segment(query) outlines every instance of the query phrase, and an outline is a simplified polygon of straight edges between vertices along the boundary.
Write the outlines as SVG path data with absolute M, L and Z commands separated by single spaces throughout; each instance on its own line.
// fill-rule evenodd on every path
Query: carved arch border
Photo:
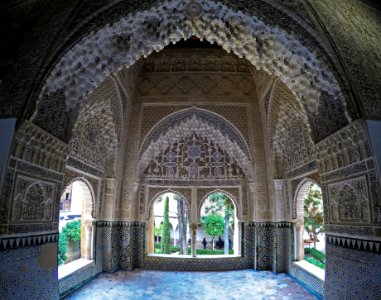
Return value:
M 310 188 L 311 184 L 315 184 L 319 186 L 321 189 L 320 183 L 308 177 L 304 177 L 298 184 L 293 196 L 293 219 L 299 221 L 305 220 L 304 219 L 304 199 Z
M 219 121 L 220 124 L 225 124 L 231 132 L 233 136 L 228 136 L 233 139 L 237 139 L 237 142 L 239 142 L 242 150 L 247 156 L 250 160 L 251 156 L 250 148 L 248 143 L 245 139 L 242 133 L 231 121 L 227 119 L 223 116 L 215 112 L 199 107 L 190 107 L 192 108 L 187 108 L 176 111 L 166 116 L 154 125 L 149 131 L 141 142 L 140 153 L 140 158 L 147 148 L 154 140 L 156 134 L 159 139 L 159 133 L 163 133 L 163 129 L 167 131 L 174 126 L 178 125 L 183 120 L 179 120 L 176 122 L 171 123 L 172 119 L 179 118 L 184 119 L 182 118 L 190 117 L 194 114 L 201 119 L 219 129 L 219 127 L 211 123 L 206 117 L 209 115 Z M 201 115 L 205 114 L 205 116 Z
M 61 197 L 62 192 L 69 186 L 73 183 L 77 181 L 80 181 L 86 185 L 90 192 L 91 198 L 91 214 L 92 218 L 96 218 L 97 210 L 96 211 L 97 199 L 97 194 L 99 194 L 95 192 L 96 189 L 90 181 L 86 176 L 86 175 L 79 173 L 74 170 L 70 169 L 66 169 L 63 183 L 62 187 L 62 191 L 60 195 Z
M 145 219 L 149 221 L 150 217 L 151 209 L 156 198 L 161 195 L 165 193 L 172 193 L 176 194 L 180 196 L 185 200 L 188 210 L 189 213 L 191 209 L 191 189 L 189 188 L 166 187 L 162 187 L 148 186 L 148 191 L 146 200 L 147 206 L 146 204 Z

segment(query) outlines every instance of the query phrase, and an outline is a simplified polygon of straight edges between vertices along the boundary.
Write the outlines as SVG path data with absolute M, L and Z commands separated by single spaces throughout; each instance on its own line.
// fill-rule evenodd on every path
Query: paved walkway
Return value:
M 267 271 L 256 272 L 252 270 L 246 270 L 222 272 L 187 272 L 135 270 L 131 272 L 119 271 L 113 274 L 103 273 L 93 280 L 66 298 L 64 299 L 100 299 L 104 300 L 111 299 L 130 299 L 134 300 L 147 299 L 154 299 L 163 300 L 167 299 L 180 300 L 194 300 L 198 299 L 207 300 L 222 300 L 243 299 L 248 300 L 261 299 L 265 300 L 274 299 L 307 300 L 316 298 L 285 274 L 275 275 Z

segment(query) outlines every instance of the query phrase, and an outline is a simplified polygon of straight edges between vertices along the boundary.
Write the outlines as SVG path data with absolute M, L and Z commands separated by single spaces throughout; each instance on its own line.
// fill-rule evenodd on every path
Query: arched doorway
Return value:
M 235 202 L 232 197 L 222 191 L 216 191 L 209 194 L 202 202 L 200 209 L 200 228 L 197 237 L 197 248 L 203 249 L 205 250 L 200 252 L 195 254 L 218 255 L 239 255 L 240 244 L 239 233 L 239 226 L 237 210 Z
M 190 245 L 188 241 L 190 237 L 189 232 L 189 225 L 188 206 L 184 197 L 179 194 L 168 191 L 155 196 L 151 205 L 149 223 L 147 237 L 148 254 L 184 255 L 188 255 L 188 248 L 190 251 Z
M 77 260 L 82 259 L 90 260 L 93 259 L 93 251 L 94 235 L 93 222 L 94 220 L 92 216 L 93 212 L 93 194 L 90 186 L 85 179 L 80 178 L 75 180 L 65 188 L 62 194 L 60 202 L 59 227 L 59 250 L 58 259 L 59 265 L 66 265 Z
M 322 193 L 320 186 L 310 179 L 306 178 L 299 185 L 295 199 L 295 212 L 296 216 L 295 239 L 295 260 L 305 260 L 323 269 L 325 268 L 325 246 L 324 223 L 324 217 Z

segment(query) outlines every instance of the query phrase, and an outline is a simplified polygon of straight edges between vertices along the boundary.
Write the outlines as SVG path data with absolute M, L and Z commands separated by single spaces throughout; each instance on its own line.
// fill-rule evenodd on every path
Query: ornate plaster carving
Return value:
M 61 59 L 49 76 L 43 89 L 41 97 L 62 88 L 66 98 L 66 106 L 69 111 L 74 108 L 111 73 L 114 73 L 126 66 L 131 66 L 138 58 L 148 55 L 154 51 L 158 51 L 171 42 L 175 43 L 182 38 L 187 38 L 193 33 L 197 34 L 200 38 L 220 44 L 227 52 L 233 51 L 238 57 L 246 57 L 255 67 L 263 69 L 270 74 L 280 77 L 307 107 L 312 111 L 316 111 L 319 105 L 320 90 L 327 91 L 331 96 L 343 98 L 338 84 L 332 73 L 322 60 L 314 53 L 300 43 L 296 37 L 279 28 L 267 25 L 256 17 L 246 15 L 240 12 L 235 12 L 224 5 L 215 3 L 211 1 L 203 1 L 202 5 L 204 12 L 202 16 L 189 18 L 184 12 L 185 7 L 189 7 L 187 1 L 171 1 L 121 19 L 117 22 L 90 34 L 72 47 Z
M 367 185 L 368 184 L 365 176 L 346 181 L 328 185 L 328 201 L 329 199 L 331 221 L 334 223 L 370 223 L 370 205 Z
M 205 138 L 226 152 L 232 161 L 236 160 L 242 169 L 246 174 L 250 174 L 250 166 L 248 152 L 248 146 L 236 129 L 225 120 L 212 114 L 201 111 L 190 110 L 174 115 L 166 119 L 156 126 L 146 138 L 143 144 L 140 162 L 141 166 L 145 168 L 148 164 L 150 160 L 154 159 L 159 153 L 167 150 L 168 146 L 172 145 L 189 137 L 195 133 L 199 137 Z
M 12 211 L 12 222 L 46 222 L 53 221 L 53 211 L 55 195 L 55 184 L 21 175 L 17 175 L 15 182 L 15 186 Z
M 66 157 L 69 151 L 69 146 L 65 143 L 28 121 L 24 120 L 17 130 L 13 143 L 12 150 L 12 155 L 17 158 L 22 159 L 36 165 L 61 173 L 63 173 L 65 165 Z
M 160 152 L 149 164 L 145 169 L 144 176 L 150 178 L 186 178 L 195 179 L 199 178 L 203 179 L 208 178 L 243 178 L 244 174 L 241 168 L 236 161 L 231 159 L 229 156 L 216 142 L 210 141 L 193 133 L 191 136 L 185 137 L 169 145 L 165 150 Z
M 367 136 L 367 131 L 366 126 L 363 120 L 358 120 L 353 122 L 347 126 L 316 145 L 317 158 L 319 159 L 321 173 L 325 173 L 351 165 L 361 161 L 371 156 L 371 152 L 369 142 Z

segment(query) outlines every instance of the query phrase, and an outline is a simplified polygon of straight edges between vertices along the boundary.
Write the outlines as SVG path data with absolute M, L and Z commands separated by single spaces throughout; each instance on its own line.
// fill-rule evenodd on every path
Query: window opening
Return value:
M 153 202 L 149 230 L 148 253 L 153 254 L 162 254 L 178 256 L 179 255 L 190 255 L 190 246 L 189 242 L 190 237 L 188 215 L 188 208 L 185 200 L 177 194 L 173 193 L 165 193 L 155 198 L 154 203 Z
M 228 196 L 220 192 L 215 192 L 205 199 L 201 208 L 200 215 L 201 223 L 197 231 L 196 255 L 226 255 L 239 254 L 239 247 L 238 220 L 236 216 L 236 211 L 234 203 Z

